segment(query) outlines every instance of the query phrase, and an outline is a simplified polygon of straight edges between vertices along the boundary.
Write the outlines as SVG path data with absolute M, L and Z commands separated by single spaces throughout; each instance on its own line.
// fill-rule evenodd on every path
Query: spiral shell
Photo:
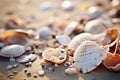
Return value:
M 107 29 L 112 27 L 112 23 L 109 21 L 108 20 L 104 21 L 103 19 L 94 19 L 96 20 L 92 20 L 87 23 L 85 27 L 85 31 L 92 34 L 96 34 L 101 33 L 107 30 Z
M 82 43 L 81 43 L 80 47 L 79 45 L 75 52 L 73 58 L 74 59 L 74 63 L 73 63 L 72 67 L 79 69 L 84 73 L 85 73 L 89 72 L 93 70 L 98 66 L 101 64 L 102 60 L 104 60 L 106 57 L 109 50 L 109 47 L 102 46 L 99 44 L 93 41 L 86 41 Z
M 17 57 L 25 53 L 25 47 L 21 45 L 13 44 L 14 45 L 9 45 L 2 48 L 0 54 L 0 56 L 7 57 Z

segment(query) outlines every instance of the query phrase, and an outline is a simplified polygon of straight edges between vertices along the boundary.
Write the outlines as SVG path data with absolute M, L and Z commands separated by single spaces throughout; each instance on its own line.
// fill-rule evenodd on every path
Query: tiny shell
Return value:
M 2 48 L 0 54 L 1 56 L 6 57 L 16 57 L 21 55 L 24 54 L 25 50 L 25 47 L 21 45 L 13 44 L 15 45 L 9 45 L 5 47 Z
M 67 68 L 65 71 L 66 74 L 69 75 L 75 74 L 79 72 L 74 68 Z
M 103 62 L 104 66 L 110 70 L 113 71 L 120 71 L 120 55 L 118 54 L 113 54 L 109 52 L 106 58 Z
M 85 73 L 89 72 L 93 70 L 102 63 L 102 59 L 103 61 L 106 57 L 109 50 L 109 47 L 103 46 L 102 46 L 96 42 L 92 41 L 86 41 L 82 43 L 81 44 L 81 45 L 77 47 L 76 51 L 75 52 L 73 57 L 74 61 L 74 63 L 72 65 L 73 68 L 79 69 L 84 73 Z
M 102 7 L 97 6 L 93 6 L 88 9 L 88 13 L 92 19 L 99 17 L 103 14 L 104 10 Z
M 42 55 L 45 60 L 58 64 L 59 64 L 63 63 L 66 59 L 67 58 L 67 54 L 65 50 L 64 49 L 54 48 L 50 48 L 46 50 L 45 50 Z
M 35 61 L 37 59 L 37 55 L 35 54 L 28 54 L 30 55 L 24 54 L 26 55 L 23 55 L 19 57 L 16 58 L 16 61 L 20 63 L 24 63 L 32 61 Z
M 56 38 L 61 45 L 67 45 L 71 40 L 69 36 L 65 35 L 60 35 L 56 36 Z
M 67 35 L 69 35 L 75 30 L 79 23 L 75 21 L 73 21 L 69 23 L 64 30 L 64 34 Z
M 1 37 L 4 43 L 7 44 L 18 44 L 22 45 L 27 46 L 31 45 L 31 41 L 30 38 L 32 38 L 32 35 L 30 34 L 26 31 L 20 29 L 16 29 L 14 30 L 8 30 L 2 33 Z
M 108 20 L 104 21 L 103 19 L 94 19 L 96 20 L 92 20 L 87 23 L 85 27 L 85 31 L 92 34 L 96 34 L 101 33 L 107 30 L 107 29 L 112 27 L 112 23 Z
M 39 38 L 42 39 L 47 39 L 51 36 L 49 35 L 52 35 L 52 30 L 51 32 L 50 28 L 46 27 L 42 27 L 41 29 L 40 27 L 39 34 Z
M 75 50 L 82 42 L 89 40 L 94 40 L 93 34 L 92 36 L 90 33 L 82 33 L 78 35 L 73 38 L 70 42 L 68 46 L 68 50 L 69 49 Z

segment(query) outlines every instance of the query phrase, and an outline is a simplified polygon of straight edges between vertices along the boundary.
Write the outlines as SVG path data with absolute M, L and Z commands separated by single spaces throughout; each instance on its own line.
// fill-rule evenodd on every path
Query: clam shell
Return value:
M 56 37 L 56 38 L 61 45 L 68 45 L 68 44 L 71 40 L 69 36 L 65 35 L 59 35 L 57 36 Z
M 68 45 L 68 49 L 71 49 L 76 50 L 77 47 L 83 42 L 89 40 L 94 40 L 93 34 L 92 36 L 90 33 L 82 33 L 78 35 L 73 38 Z
M 81 44 L 81 45 L 77 47 L 77 48 L 75 52 L 73 57 L 74 61 L 74 64 L 73 62 L 72 67 L 79 69 L 84 73 L 85 73 L 89 72 L 93 70 L 98 66 L 101 64 L 102 60 L 104 60 L 106 57 L 109 50 L 109 47 L 100 46 L 99 44 L 93 41 L 86 41 L 82 43 Z
M 103 62 L 103 65 L 107 68 L 112 71 L 120 71 L 120 55 L 118 54 L 113 54 L 109 52 L 107 55 L 107 56 Z
M 32 38 L 32 35 L 23 30 L 19 29 L 14 29 L 16 30 L 8 30 L 2 33 L 1 37 L 4 43 L 7 44 L 18 44 L 22 45 L 27 46 L 31 45 L 31 41 L 30 38 Z
M 34 61 L 37 59 L 37 55 L 35 54 L 28 54 L 30 55 L 26 54 L 24 55 L 23 55 L 19 57 L 16 58 L 16 61 L 20 63 L 24 63 Z
M 85 27 L 85 31 L 92 34 L 96 34 L 101 33 L 112 27 L 112 23 L 111 22 L 107 20 L 105 21 L 102 19 L 94 19 L 96 20 L 92 20 L 87 23 Z
M 25 53 L 25 47 L 21 45 L 13 44 L 14 45 L 9 45 L 2 48 L 0 54 L 1 56 L 6 57 L 16 57 L 21 55 Z
M 66 51 L 64 49 L 56 48 L 50 48 L 46 50 L 45 50 L 42 55 L 45 60 L 58 64 L 60 64 L 64 62 L 66 60 L 67 56 Z
M 75 30 L 79 23 L 75 21 L 73 21 L 69 23 L 64 30 L 64 34 L 67 35 L 69 35 Z

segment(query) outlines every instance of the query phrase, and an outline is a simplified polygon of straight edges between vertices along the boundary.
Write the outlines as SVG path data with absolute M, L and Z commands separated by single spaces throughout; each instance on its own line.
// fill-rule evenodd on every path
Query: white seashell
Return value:
M 21 55 L 24 54 L 25 50 L 25 47 L 21 45 L 13 44 L 15 45 L 9 45 L 5 47 L 2 48 L 0 54 L 1 56 L 6 57 L 16 57 Z
M 61 8 L 67 11 L 69 11 L 73 10 L 76 6 L 76 4 L 75 3 L 68 0 L 64 0 L 61 5 Z
M 65 35 L 69 35 L 75 30 L 79 23 L 74 21 L 70 23 L 69 22 L 68 26 L 66 26 L 65 30 L 64 28 L 64 33 Z
M 19 57 L 16 58 L 16 61 L 20 63 L 23 63 L 35 61 L 37 59 L 37 55 L 35 54 L 28 54 L 30 55 L 24 54 L 26 55 L 23 55 Z
M 52 30 L 51 32 L 50 28 L 46 27 L 42 27 L 41 29 L 40 27 L 39 34 L 39 38 L 42 39 L 47 39 L 51 36 L 49 35 L 52 35 Z
M 94 19 L 96 20 L 92 20 L 87 23 L 85 27 L 85 31 L 92 34 L 96 34 L 101 33 L 107 30 L 107 29 L 112 27 L 112 23 L 109 21 L 108 20 L 104 21 L 103 19 Z
M 17 60 L 15 58 L 11 57 L 9 59 L 10 62 L 15 62 Z
M 71 75 L 79 72 L 74 68 L 67 68 L 65 71 L 65 72 L 67 75 Z
M 65 50 L 64 49 L 56 48 L 50 48 L 46 50 L 45 50 L 42 55 L 45 60 L 58 64 L 59 64 L 63 63 L 66 59 L 67 58 L 67 54 Z
M 71 41 L 68 46 L 68 50 L 69 49 L 77 50 L 75 49 L 83 42 L 89 40 L 94 40 L 93 34 L 92 36 L 90 33 L 82 33 L 74 37 Z
M 56 38 L 61 45 L 68 45 L 68 44 L 71 40 L 69 36 L 65 35 L 59 35 L 57 36 L 56 37 Z
M 86 41 L 82 43 L 81 44 L 81 45 L 77 47 L 76 51 L 75 52 L 73 57 L 74 61 L 74 64 L 73 62 L 72 67 L 77 68 L 75 69 L 79 69 L 84 73 L 85 73 L 89 72 L 93 70 L 99 65 L 101 64 L 102 60 L 104 60 L 106 57 L 109 50 L 109 47 L 103 46 L 101 46 L 97 43 L 93 41 Z
M 88 9 L 88 14 L 91 16 L 89 17 L 93 19 L 99 17 L 104 13 L 104 9 L 101 7 L 97 6 L 93 6 Z

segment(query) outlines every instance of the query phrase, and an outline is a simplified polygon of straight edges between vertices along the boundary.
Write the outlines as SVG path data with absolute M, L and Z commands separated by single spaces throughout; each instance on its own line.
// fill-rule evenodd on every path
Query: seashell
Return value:
M 50 28 L 46 27 L 42 27 L 41 29 L 40 27 L 39 34 L 39 38 L 42 39 L 47 39 L 51 36 L 49 35 L 52 35 L 52 30 L 51 32 Z
M 69 75 L 75 74 L 79 72 L 74 68 L 67 68 L 65 71 L 66 74 Z
M 64 10 L 68 11 L 72 11 L 76 6 L 76 4 L 75 3 L 68 0 L 64 0 L 61 5 L 61 8 Z
M 118 54 L 113 54 L 109 52 L 107 55 L 108 56 L 104 59 L 103 64 L 105 67 L 112 71 L 120 71 L 120 55 Z
M 76 51 L 75 52 L 73 57 L 74 61 L 74 64 L 73 62 L 72 67 L 77 69 L 83 72 L 84 73 L 85 73 L 89 72 L 93 70 L 102 63 L 102 59 L 103 61 L 106 57 L 109 50 L 109 47 L 107 46 L 103 46 L 94 41 L 83 41 L 85 42 L 81 43 L 81 45 L 77 47 Z
M 7 23 L 6 28 L 11 29 L 24 29 L 25 27 L 24 28 L 25 24 L 25 21 L 20 18 L 14 17 L 10 19 L 9 19 Z
M 104 9 L 102 7 L 98 6 L 93 6 L 88 9 L 88 14 L 89 14 L 91 19 L 97 18 L 101 16 L 104 12 Z
M 92 34 L 96 34 L 101 33 L 112 27 L 112 23 L 108 20 L 104 21 L 103 19 L 94 19 L 96 20 L 92 20 L 87 23 L 85 27 L 85 31 Z
M 92 36 L 90 33 L 82 33 L 78 35 L 73 38 L 68 45 L 68 49 L 75 50 L 76 50 L 77 47 L 83 42 L 89 40 L 94 40 L 93 34 Z
M 71 40 L 69 36 L 65 35 L 60 35 L 56 36 L 57 41 L 62 45 L 67 45 Z
M 27 46 L 31 45 L 31 41 L 30 38 L 32 38 L 32 35 L 27 32 L 23 30 L 17 29 L 13 30 L 8 30 L 2 33 L 1 37 L 4 43 L 7 44 L 18 44 L 22 45 Z
M 19 57 L 16 58 L 16 61 L 20 63 L 23 63 L 35 61 L 37 59 L 37 55 L 35 54 L 28 54 L 30 55 L 26 54 L 24 55 L 23 55 Z
M 72 22 L 71 22 L 65 27 L 64 32 L 65 35 L 69 35 L 75 30 L 79 23 L 75 21 L 74 21 Z
M 7 57 L 17 57 L 25 53 L 25 47 L 21 45 L 13 44 L 15 45 L 10 45 L 6 46 L 1 49 L 0 56 Z
M 67 54 L 65 50 L 64 49 L 54 48 L 50 48 L 46 50 L 45 50 L 42 55 L 45 60 L 58 64 L 60 64 L 64 62 L 65 62 L 66 58 L 67 58 Z

